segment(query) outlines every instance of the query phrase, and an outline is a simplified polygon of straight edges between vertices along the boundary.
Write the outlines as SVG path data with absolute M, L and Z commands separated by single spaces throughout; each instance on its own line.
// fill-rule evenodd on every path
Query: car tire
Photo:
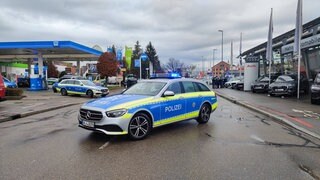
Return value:
M 210 106 L 207 104 L 203 104 L 200 109 L 199 114 L 199 118 L 198 116 L 197 121 L 199 124 L 203 124 L 208 122 L 210 118 L 211 110 Z
M 56 88 L 52 88 L 53 92 L 56 93 L 57 93 L 57 92 Z
M 86 94 L 88 97 L 93 98 L 94 95 L 92 90 L 88 90 Z
M 274 97 L 272 96 L 276 96 L 274 94 L 270 93 L 269 92 L 269 96 Z
M 317 104 L 317 100 L 316 99 L 312 99 L 311 97 L 311 104 Z
M 102 95 L 100 96 L 102 97 L 106 97 L 108 95 L 106 94 Z
M 62 88 L 61 91 L 61 95 L 63 96 L 67 96 L 68 94 L 66 89 Z
M 255 91 L 256 90 L 252 89 L 252 93 L 255 93 Z
M 136 113 L 138 114 L 134 115 L 132 119 L 130 120 L 128 128 L 128 134 L 130 139 L 135 140 L 141 140 L 148 136 L 150 132 L 152 127 L 151 124 L 151 120 L 148 115 L 147 115 L 144 113 Z

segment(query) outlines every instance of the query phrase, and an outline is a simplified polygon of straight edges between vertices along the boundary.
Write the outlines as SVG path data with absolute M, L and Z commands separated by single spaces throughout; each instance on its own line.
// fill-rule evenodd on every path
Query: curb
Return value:
M 82 104 L 83 103 L 68 103 L 70 104 L 59 105 L 61 106 L 56 106 L 44 109 L 39 110 L 37 111 L 27 112 L 19 114 L 16 114 L 9 116 L 5 118 L 0 119 L 0 123 L 10 121 L 21 118 L 26 117 L 37 114 L 54 110 L 59 109 L 70 106 Z
M 264 115 L 270 117 L 275 120 L 280 121 L 278 122 L 283 123 L 286 125 L 298 130 L 315 138 L 320 139 L 320 135 L 319 135 L 304 128 L 299 126 L 284 118 L 273 114 L 269 112 L 263 110 L 253 106 L 251 104 L 240 101 L 237 100 L 231 97 L 225 95 L 218 92 L 215 92 L 217 95 L 235 104 L 237 104 L 254 111 Z

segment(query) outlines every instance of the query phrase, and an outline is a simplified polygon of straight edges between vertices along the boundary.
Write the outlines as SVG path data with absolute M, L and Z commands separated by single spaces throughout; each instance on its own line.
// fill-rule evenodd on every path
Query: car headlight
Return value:
M 119 109 L 117 110 L 107 111 L 106 114 L 108 117 L 120 117 L 127 113 L 127 109 Z

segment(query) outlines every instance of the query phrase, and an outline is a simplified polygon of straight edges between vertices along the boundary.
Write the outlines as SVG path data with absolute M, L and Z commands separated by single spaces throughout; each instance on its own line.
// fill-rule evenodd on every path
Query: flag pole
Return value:
M 298 0 L 297 9 L 296 23 L 295 36 L 295 40 L 294 52 L 297 56 L 298 64 L 298 80 L 297 95 L 297 99 L 301 98 L 300 97 L 300 82 L 301 60 L 301 44 L 300 44 L 302 32 L 302 0 Z
M 273 26 L 273 22 L 272 18 L 273 14 L 273 8 L 271 8 L 270 20 L 269 25 L 268 37 L 266 53 L 266 57 L 269 62 L 269 80 L 268 87 L 270 87 L 271 81 L 271 67 L 273 54 L 272 47 L 272 42 Z

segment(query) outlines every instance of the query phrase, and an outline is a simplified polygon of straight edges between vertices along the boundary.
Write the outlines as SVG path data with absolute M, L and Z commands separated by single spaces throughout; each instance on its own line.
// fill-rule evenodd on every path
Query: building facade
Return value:
M 317 72 L 320 72 L 320 17 L 319 17 L 303 25 L 303 30 L 301 44 L 301 60 L 300 73 L 305 74 L 309 79 L 314 77 Z M 294 43 L 295 29 L 294 29 L 272 39 L 273 47 L 272 46 L 273 54 L 273 58 L 271 66 L 271 73 L 279 73 L 283 74 L 292 73 L 297 73 L 298 69 L 298 65 L 297 56 L 293 52 Z M 241 55 L 245 60 L 249 58 L 257 58 L 259 62 L 259 75 L 261 75 L 269 73 L 269 63 L 266 59 L 266 52 L 267 42 L 265 42 L 241 54 Z
M 221 61 L 220 62 L 212 67 L 212 75 L 215 77 L 219 77 L 223 76 L 225 72 L 229 71 L 230 67 L 230 64 L 226 63 L 228 62 Z

